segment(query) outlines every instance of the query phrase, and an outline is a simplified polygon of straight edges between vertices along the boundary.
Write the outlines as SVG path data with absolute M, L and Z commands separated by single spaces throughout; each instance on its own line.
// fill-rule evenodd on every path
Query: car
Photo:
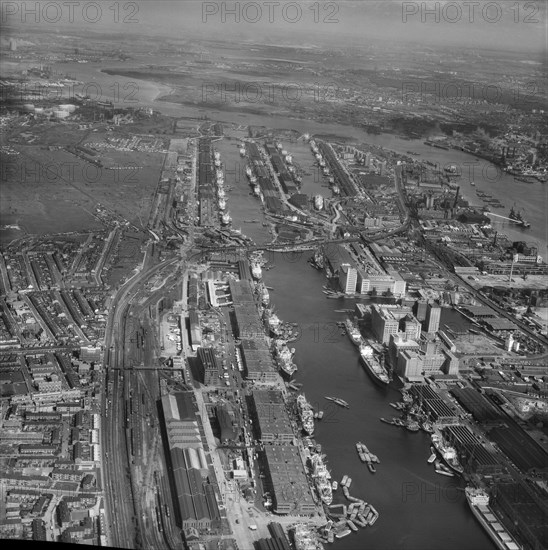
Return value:
M 225 382 L 225 385 L 228 387 L 230 387 L 230 383 L 227 379 Z

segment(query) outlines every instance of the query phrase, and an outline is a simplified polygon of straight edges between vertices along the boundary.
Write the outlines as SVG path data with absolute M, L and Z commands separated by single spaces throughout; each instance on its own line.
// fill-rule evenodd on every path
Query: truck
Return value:
M 257 530 L 257 525 L 253 524 L 252 524 L 248 526 L 250 530 L 255 531 Z

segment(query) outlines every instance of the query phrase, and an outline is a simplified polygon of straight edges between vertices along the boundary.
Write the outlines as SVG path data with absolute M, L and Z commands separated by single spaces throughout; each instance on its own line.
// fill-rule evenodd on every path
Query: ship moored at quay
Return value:
M 390 378 L 387 372 L 375 355 L 372 347 L 367 344 L 362 344 L 360 347 L 360 360 L 365 369 L 373 380 L 383 385 L 388 385 L 390 381 Z
M 363 341 L 359 328 L 355 325 L 351 319 L 347 318 L 344 323 L 347 333 L 352 343 L 357 347 L 361 345 Z
M 304 394 L 300 394 L 297 398 L 297 410 L 304 430 L 308 435 L 312 435 L 314 432 L 314 412 L 312 406 L 308 402 Z
M 465 489 L 466 498 L 472 512 L 499 550 L 523 550 L 523 546 L 516 541 L 503 526 L 494 513 L 489 504 L 490 499 L 488 493 L 481 489 L 468 486 Z

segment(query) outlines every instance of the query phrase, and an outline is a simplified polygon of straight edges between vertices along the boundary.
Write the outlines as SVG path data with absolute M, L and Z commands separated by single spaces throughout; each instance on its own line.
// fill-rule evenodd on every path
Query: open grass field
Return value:
M 0 207 L 0 216 L 20 225 L 26 232 L 41 234 L 103 228 L 102 224 L 94 216 L 95 208 L 100 204 L 138 226 L 147 218 L 164 159 L 164 154 L 159 152 L 123 151 L 112 149 L 98 150 L 93 163 L 58 146 L 104 142 L 105 131 L 83 132 L 73 125 L 59 125 L 42 126 L 29 130 L 35 137 L 31 144 L 22 141 L 14 146 L 21 154 L 9 158 L 3 170 Z

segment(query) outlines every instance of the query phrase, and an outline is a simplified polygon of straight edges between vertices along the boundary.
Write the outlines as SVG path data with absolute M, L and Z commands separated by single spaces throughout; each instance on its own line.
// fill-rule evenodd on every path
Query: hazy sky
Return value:
M 430 45 L 461 47 L 478 47 L 535 52 L 539 54 L 546 50 L 546 0 L 424 0 L 416 1 L 388 0 L 288 1 L 280 0 L 262 1 L 154 0 L 133 2 L 100 0 L 101 13 L 97 14 L 92 2 L 75 2 L 72 27 L 85 26 L 88 30 L 138 33 L 185 38 L 226 38 L 238 42 L 250 40 L 271 43 L 316 44 L 329 43 L 334 40 L 348 41 L 356 45 L 378 38 L 400 42 L 418 42 Z M 25 4 L 29 10 L 36 2 L 2 2 L 2 23 L 36 25 L 36 14 L 23 14 Z M 68 23 L 69 9 L 62 0 L 57 2 L 42 0 L 41 6 L 50 5 L 49 11 L 38 16 L 40 25 L 53 28 Z M 59 23 L 53 22 L 60 15 Z M 62 9 L 59 13 L 55 5 Z
M 350 38 L 358 42 L 366 42 L 369 37 L 401 41 L 416 41 L 435 44 L 456 44 L 467 47 L 475 46 L 536 51 L 541 52 L 546 43 L 546 1 L 484 0 L 430 0 L 426 1 L 374 0 L 323 2 L 287 2 L 282 0 L 269 2 L 177 1 L 161 1 L 144 2 L 139 5 L 143 23 L 147 26 L 162 26 L 168 34 L 181 35 L 181 31 L 213 37 L 226 35 L 260 41 L 284 38 L 294 43 L 310 40 L 319 43 L 337 36 Z

